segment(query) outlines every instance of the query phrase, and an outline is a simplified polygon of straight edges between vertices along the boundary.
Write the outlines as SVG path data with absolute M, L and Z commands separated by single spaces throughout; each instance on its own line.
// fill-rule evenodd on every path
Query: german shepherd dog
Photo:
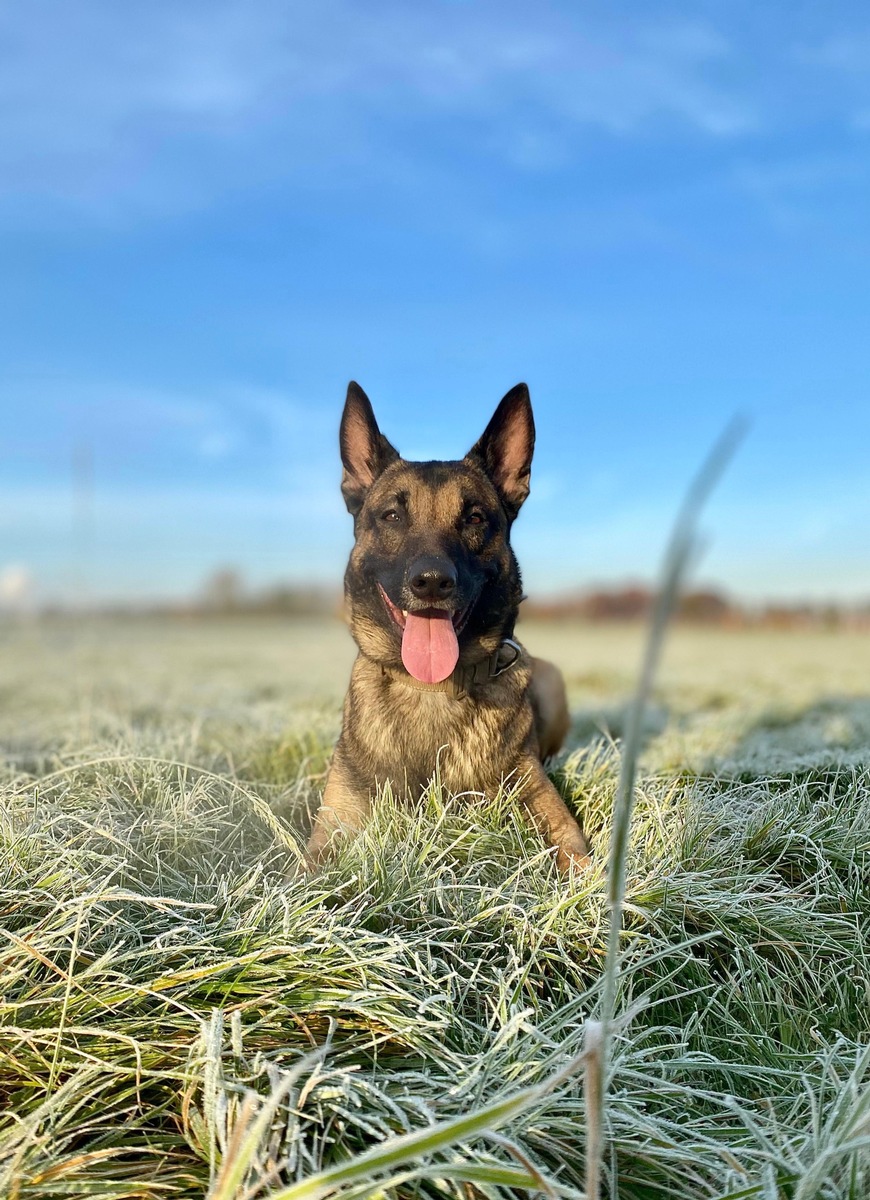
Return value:
M 350 628 L 359 649 L 344 707 L 343 725 L 306 853 L 310 868 L 322 863 L 336 835 L 356 832 L 367 817 L 377 785 L 389 784 L 395 793 L 418 797 L 437 769 L 444 786 L 453 792 L 494 793 L 504 781 L 518 785 L 518 795 L 539 830 L 555 848 L 560 870 L 588 865 L 589 851 L 584 836 L 542 767 L 543 759 L 559 750 L 569 725 L 564 683 L 555 665 L 532 658 L 512 637 L 522 594 L 519 568 L 509 541 L 510 529 L 528 493 L 535 432 L 528 388 L 520 383 L 504 397 L 479 441 L 461 461 L 406 462 L 380 431 L 367 395 L 353 381 L 349 386 L 340 429 L 343 497 L 354 520 L 355 540 L 344 580 Z

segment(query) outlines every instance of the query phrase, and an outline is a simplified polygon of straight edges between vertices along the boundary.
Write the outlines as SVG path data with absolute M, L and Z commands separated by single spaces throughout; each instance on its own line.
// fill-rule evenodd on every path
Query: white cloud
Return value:
M 19 611 L 26 609 L 32 601 L 35 583 L 32 573 L 28 568 L 20 564 L 10 564 L 0 569 L 0 609 Z
M 865 77 L 870 65 L 870 31 L 841 32 L 824 38 L 819 44 L 798 46 L 794 56 L 800 61 L 825 67 L 840 71 L 855 72 Z
M 833 106 L 833 112 L 846 127 L 858 130 L 866 128 L 866 118 L 870 101 L 870 32 L 866 25 L 846 29 L 839 23 L 838 31 L 811 42 L 804 42 L 794 48 L 792 56 L 798 67 L 807 72 L 809 77 L 807 91 L 816 101 L 816 116 Z
M 829 207 L 819 202 L 821 196 L 833 194 L 841 195 L 857 188 L 866 188 L 870 172 L 866 155 L 852 151 L 847 153 L 802 155 L 789 157 L 771 157 L 738 163 L 733 169 L 732 178 L 737 187 L 755 200 L 774 224 L 782 230 L 803 232 L 810 226 L 824 226 L 832 223 Z
M 23 460 L 61 450 L 67 461 L 73 447 L 94 446 L 103 459 L 122 466 L 125 461 L 155 455 L 175 453 L 218 459 L 273 452 L 295 462 L 301 460 L 300 432 L 315 442 L 335 425 L 335 413 L 319 413 L 317 408 L 277 390 L 232 381 L 191 394 L 122 383 L 33 377 L 2 380 L 2 402 L 15 412 L 16 455 Z
M 537 170 L 555 167 L 576 151 L 575 140 L 590 126 L 624 137 L 654 123 L 673 122 L 719 138 L 750 130 L 757 119 L 751 103 L 720 76 L 731 51 L 722 34 L 696 21 L 668 21 L 646 14 L 627 23 L 606 13 L 532 10 L 520 5 L 408 5 L 386 2 L 360 6 L 341 0 L 291 6 L 272 0 L 253 6 L 234 0 L 216 0 L 208 5 L 130 2 L 37 0 L 29 5 L 9 6 L 0 18 L 0 38 L 7 46 L 7 63 L 0 81 L 0 196 L 72 204 L 109 216 L 198 206 L 222 192 L 277 177 L 302 177 L 374 156 L 383 161 L 407 138 L 406 121 L 458 114 L 472 118 L 458 135 L 481 148 L 494 145 L 513 164 Z

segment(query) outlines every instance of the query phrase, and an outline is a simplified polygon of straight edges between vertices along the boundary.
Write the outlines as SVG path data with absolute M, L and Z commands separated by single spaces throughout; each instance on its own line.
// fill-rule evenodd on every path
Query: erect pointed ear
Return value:
M 341 488 L 348 510 L 356 516 L 362 506 L 366 493 L 376 479 L 388 465 L 399 457 L 398 452 L 380 432 L 368 397 L 355 381 L 351 381 L 348 386 L 347 396 L 340 427 L 340 450 L 344 470 Z
M 466 457 L 479 460 L 495 486 L 510 520 L 516 517 L 519 509 L 529 493 L 531 464 L 535 439 L 535 429 L 528 388 L 525 383 L 519 383 L 504 396 L 482 436 Z

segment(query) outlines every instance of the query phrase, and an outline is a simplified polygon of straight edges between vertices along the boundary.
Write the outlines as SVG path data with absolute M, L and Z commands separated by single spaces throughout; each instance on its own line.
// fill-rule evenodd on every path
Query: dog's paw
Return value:
M 562 841 L 557 845 L 556 864 L 562 876 L 568 876 L 573 872 L 585 871 L 591 866 L 592 858 L 589 848 L 582 837 L 576 837 L 569 840 Z

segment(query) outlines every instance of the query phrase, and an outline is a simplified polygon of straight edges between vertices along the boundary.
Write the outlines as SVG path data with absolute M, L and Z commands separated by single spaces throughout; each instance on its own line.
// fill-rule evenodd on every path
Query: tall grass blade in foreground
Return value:
M 587 1154 L 587 1193 L 589 1200 L 599 1200 L 601 1163 L 604 1148 L 603 1123 L 607 1092 L 607 1070 L 615 1009 L 626 884 L 626 862 L 644 715 L 649 700 L 666 633 L 691 558 L 697 547 L 697 521 L 704 504 L 728 463 L 744 433 L 744 422 L 735 418 L 721 435 L 689 488 L 678 515 L 664 559 L 661 581 L 651 618 L 640 675 L 628 712 L 614 812 L 607 880 L 609 929 L 600 1007 L 600 1031 L 596 1022 L 588 1031 L 587 1044 L 589 1055 L 587 1070 L 601 1081 L 586 1088 L 588 1098 L 594 1102 L 588 1113 Z
M 264 1194 L 271 1200 L 321 1200 L 339 1191 L 358 1200 L 413 1181 L 449 1179 L 466 1186 L 499 1187 L 542 1193 L 552 1199 L 586 1200 L 576 1189 L 550 1181 L 525 1155 L 505 1139 L 495 1137 L 493 1130 L 539 1105 L 578 1071 L 583 1057 L 578 1055 L 538 1084 L 509 1093 L 468 1113 L 384 1140 L 365 1151 L 288 1185 L 266 1192 L 288 1164 L 264 1153 L 274 1126 L 293 1088 L 311 1068 L 312 1080 L 328 1046 L 305 1057 L 281 1078 L 272 1077 L 270 1095 L 264 1099 L 250 1088 L 228 1105 L 221 1067 L 222 1016 L 217 1010 L 202 1027 L 201 1041 L 207 1078 L 199 1127 L 209 1144 L 212 1174 L 207 1200 L 250 1200 Z M 520 1165 L 512 1166 L 499 1162 L 460 1162 L 429 1161 L 439 1152 L 482 1135 L 507 1148 Z M 236 1057 L 242 1057 L 241 1032 L 234 1032 Z M 290 1105 L 291 1124 L 295 1105 Z

